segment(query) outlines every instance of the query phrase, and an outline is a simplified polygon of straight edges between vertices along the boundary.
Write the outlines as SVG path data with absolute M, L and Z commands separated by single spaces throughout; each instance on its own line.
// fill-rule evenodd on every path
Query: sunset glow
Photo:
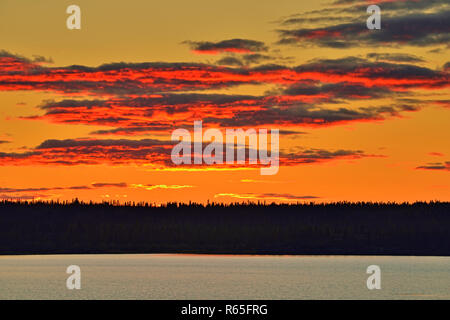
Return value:
M 0 4 L 0 102 L 0 199 L 27 200 L 81 200 L 98 202 L 109 200 L 161 203 L 176 201 L 210 202 L 263 201 L 276 203 L 354 201 L 450 201 L 450 67 L 449 56 L 450 6 L 446 1 L 388 0 L 372 1 L 382 8 L 381 30 L 367 30 L 367 1 L 311 1 L 228 1 L 219 4 L 204 0 L 174 4 L 170 1 L 134 1 L 132 6 L 104 1 L 76 1 L 83 12 L 82 30 L 68 30 L 65 25 L 67 1 L 55 2 L 14 1 L 6 0 Z M 172 132 L 178 128 L 192 130 L 193 122 L 202 120 L 204 129 L 279 129 L 279 171 L 273 176 L 261 176 L 259 167 L 247 164 L 175 165 L 171 160 Z

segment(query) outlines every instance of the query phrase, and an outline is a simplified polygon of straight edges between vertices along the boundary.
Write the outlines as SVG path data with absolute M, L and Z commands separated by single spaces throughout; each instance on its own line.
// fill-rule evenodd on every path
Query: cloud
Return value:
M 300 79 L 261 96 L 249 95 L 185 93 L 165 93 L 143 97 L 84 100 L 67 99 L 59 101 L 45 101 L 38 107 L 46 113 L 22 118 L 32 120 L 45 120 L 56 123 L 81 124 L 114 127 L 110 129 L 95 130 L 93 134 L 137 135 L 149 133 L 170 133 L 173 128 L 190 128 L 194 120 L 202 118 L 206 126 L 235 127 L 246 127 L 260 125 L 279 125 L 292 126 L 297 125 L 316 126 L 347 123 L 353 121 L 378 121 L 390 116 L 400 116 L 401 112 L 419 110 L 421 106 L 432 102 L 418 101 L 411 103 L 403 102 L 381 107 L 347 107 L 333 108 L 322 104 L 342 104 L 351 101 L 384 98 L 400 98 L 414 88 L 438 87 L 448 85 L 447 73 L 407 64 L 400 65 L 383 62 L 371 62 L 360 58 L 350 57 L 345 59 L 329 60 L 314 60 L 297 67 L 295 73 L 307 75 L 306 79 Z
M 213 195 L 215 198 L 224 197 L 228 197 L 246 200 L 261 200 L 284 201 L 290 201 L 311 200 L 318 199 L 321 197 L 312 196 L 308 195 L 304 196 L 300 196 L 294 195 L 287 193 L 243 193 L 239 194 L 233 193 L 221 193 Z
M 47 188 L 49 187 L 35 188 L 3 188 L 5 187 L 0 188 L 0 192 L 3 193 L 12 193 L 33 192 L 53 191 L 58 190 L 81 190 L 90 189 L 90 187 L 88 186 L 74 186 L 70 187 L 53 187 Z
M 370 59 L 374 59 L 376 61 L 401 62 L 414 63 L 420 63 L 425 61 L 421 58 L 411 54 L 399 53 L 370 53 L 365 56 Z
M 306 13 L 303 17 L 293 16 L 284 19 L 280 22 L 281 28 L 277 30 L 280 38 L 278 44 L 295 44 L 303 46 L 313 46 L 339 48 L 389 46 L 408 45 L 421 47 L 447 44 L 450 39 L 450 7 L 447 2 L 430 0 L 424 1 L 379 1 L 382 11 L 381 30 L 367 30 L 365 22 L 369 15 L 365 15 L 367 3 L 362 4 L 351 1 L 338 2 L 347 6 L 325 9 Z M 317 27 L 303 26 L 308 23 L 317 23 Z M 290 25 L 295 25 L 291 28 L 282 28 Z
M 145 184 L 147 185 L 141 184 L 132 184 L 131 186 L 134 188 L 145 189 L 145 190 L 164 189 L 180 189 L 191 188 L 194 186 L 190 185 L 167 185 L 163 184 L 157 185 Z
M 280 62 L 281 63 L 286 62 L 292 59 L 289 57 L 284 57 L 275 55 L 271 55 L 256 53 L 251 54 L 245 54 L 237 56 L 238 55 L 230 55 L 223 57 L 216 62 L 217 65 L 241 67 L 271 62 L 272 63 Z
M 207 170 L 213 166 L 199 165 L 191 165 L 175 166 L 171 160 L 171 151 L 176 142 L 150 139 L 135 140 L 123 139 L 114 140 L 110 139 L 68 139 L 66 140 L 47 140 L 31 150 L 23 153 L 0 153 L 0 165 L 59 165 L 63 166 L 84 165 L 135 165 L 144 166 L 149 169 L 182 168 L 191 168 L 196 169 L 202 167 Z M 307 149 L 294 152 L 280 151 L 279 162 L 281 166 L 291 166 L 305 164 L 312 164 L 338 160 L 353 160 L 378 156 L 367 154 L 361 150 L 344 150 Z M 213 167 L 220 168 L 232 168 L 247 167 L 258 168 L 262 165 L 252 165 L 248 163 L 240 165 L 236 164 L 227 164 L 223 160 L 224 164 L 218 164 Z M 91 187 L 126 187 L 123 183 L 114 184 L 110 183 L 97 183 Z M 250 149 L 245 149 L 247 160 Z M 208 144 L 204 142 L 203 149 Z M 226 150 L 225 144 L 222 150 Z M 238 147 L 234 146 L 235 152 Z M 191 153 L 191 158 L 195 155 Z
M 287 91 L 290 95 L 274 97 L 266 97 L 237 100 L 233 102 L 223 103 L 205 100 L 187 105 L 174 106 L 170 114 L 166 112 L 170 107 L 149 106 L 142 108 L 128 107 L 125 101 L 117 111 L 112 107 L 106 110 L 101 106 L 96 109 L 69 108 L 63 107 L 64 103 L 56 104 L 53 110 L 39 117 L 27 117 L 26 119 L 39 120 L 46 120 L 57 123 L 77 124 L 85 124 L 101 126 L 110 126 L 115 128 L 108 130 L 104 129 L 91 132 L 97 135 L 141 135 L 147 133 L 159 133 L 169 135 L 174 128 L 191 128 L 195 119 L 203 119 L 204 127 L 247 127 L 279 125 L 277 126 L 299 126 L 316 127 L 327 125 L 335 125 L 358 121 L 381 121 L 387 117 L 400 116 L 402 112 L 420 110 L 413 105 L 399 104 L 390 106 L 357 108 L 332 108 L 319 106 L 321 102 L 333 102 L 337 99 L 367 99 L 381 96 L 389 91 L 375 88 L 359 91 L 359 97 L 350 89 L 358 86 L 352 86 L 348 88 L 341 88 L 333 92 L 331 88 L 326 88 L 321 92 L 305 92 L 301 94 L 302 88 L 297 87 Z M 298 133 L 286 128 L 285 133 Z M 110 111 L 118 116 L 107 116 Z
M 126 188 L 128 186 L 127 183 L 123 182 L 119 182 L 121 183 L 94 183 L 93 182 L 92 187 L 96 188 L 113 187 Z
M 244 62 L 240 59 L 236 57 L 228 56 L 227 57 L 223 57 L 215 63 L 219 65 L 234 66 L 240 67 L 244 66 Z
M 295 127 L 299 126 L 308 127 L 319 127 L 342 124 L 347 124 L 353 122 L 382 121 L 389 116 L 400 116 L 400 113 L 406 111 L 417 111 L 416 107 L 405 106 L 401 105 L 397 106 L 390 106 L 368 107 L 353 109 L 341 107 L 335 109 L 316 107 L 312 105 L 303 105 L 299 104 L 288 108 L 267 108 L 262 110 L 252 111 L 243 111 L 237 112 L 229 119 L 209 117 L 203 118 L 204 123 L 225 127 L 245 127 L 251 125 L 255 127 L 266 126 L 279 126 L 286 127 L 290 126 Z
M 225 40 L 217 42 L 199 41 L 188 41 L 182 42 L 189 45 L 192 50 L 196 53 L 207 54 L 214 54 L 226 52 L 241 53 L 251 53 L 264 51 L 268 50 L 267 46 L 262 42 L 253 40 L 245 39 L 240 39 L 236 38 L 236 39 Z
M 441 157 L 446 156 L 442 153 L 438 152 L 431 152 L 427 154 L 431 156 L 436 156 Z
M 428 10 L 429 11 L 437 11 L 443 8 L 448 7 L 448 3 L 444 0 L 371 0 L 366 2 L 359 0 L 335 0 L 332 5 L 344 5 L 343 9 L 347 12 L 353 12 L 360 11 L 359 8 L 366 8 L 370 4 L 376 4 L 378 5 L 388 12 L 412 12 Z
M 144 147 L 163 146 L 168 143 L 163 141 L 152 139 L 131 140 L 127 139 L 119 139 L 115 140 L 111 139 L 98 140 L 84 139 L 69 139 L 61 140 L 51 139 L 45 141 L 35 148 L 35 150 L 46 149 L 80 148 L 103 147 L 118 147 L 139 148 Z
M 338 82 L 335 80 L 353 82 L 360 82 L 367 86 L 379 85 L 380 86 L 389 86 L 390 89 L 401 89 L 412 88 L 416 86 L 424 88 L 436 88 L 449 86 L 449 74 L 445 71 L 434 70 L 412 64 L 402 63 L 395 63 L 379 61 L 371 61 L 357 57 L 346 57 L 335 59 L 314 59 L 305 64 L 296 67 L 295 70 L 298 74 L 306 74 L 310 73 L 310 79 L 314 79 L 314 75 L 317 75 L 317 80 L 321 80 L 324 82 Z
M 161 62 L 145 63 L 118 63 L 106 64 L 95 67 L 91 67 L 75 65 L 66 67 L 44 67 L 27 59 L 4 52 L 0 56 L 0 91 L 18 90 L 51 91 L 66 95 L 147 95 L 153 92 L 160 92 L 192 90 L 201 90 L 228 87 L 249 82 L 244 71 L 203 64 L 189 63 L 165 63 Z M 250 83 L 257 80 L 253 79 Z
M 430 170 L 443 171 L 450 171 L 450 161 L 446 161 L 448 162 L 444 162 L 428 163 L 428 164 L 416 167 L 416 169 Z
M 39 55 L 33 55 L 33 58 L 32 62 L 37 63 L 51 64 L 54 63 L 53 59 L 51 58 L 47 58 L 43 56 Z
M 449 45 L 446 46 L 448 47 L 440 47 L 433 49 L 427 51 L 428 53 L 439 54 L 446 52 L 449 48 Z
M 284 184 L 292 182 L 296 182 L 294 181 L 280 181 L 268 180 L 264 180 L 246 179 L 242 179 L 238 182 L 247 183 L 255 183 L 272 184 Z
M 9 51 L 0 50 L 0 74 L 5 74 L 11 72 L 17 73 L 22 72 L 35 70 L 41 68 L 38 64 L 27 58 L 7 52 Z
M 73 186 L 55 187 L 36 187 L 18 188 L 0 187 L 0 199 L 9 200 L 29 200 L 52 197 L 51 192 L 57 191 L 80 190 L 92 190 L 106 188 L 140 188 L 148 190 L 159 189 L 178 189 L 191 188 L 194 186 L 186 185 L 166 185 L 162 184 L 158 185 L 142 184 L 128 184 L 124 182 L 114 183 L 109 182 L 105 183 L 101 182 L 99 183 L 93 183 L 90 185 Z
M 169 142 L 150 139 L 135 140 L 123 139 L 114 140 L 108 139 L 99 140 L 97 139 L 75 139 L 57 140 L 53 139 L 45 141 L 30 151 L 19 153 L 0 153 L 0 165 L 62 165 L 66 166 L 75 165 L 87 165 L 108 164 L 112 165 L 149 164 L 162 164 L 170 162 L 170 153 L 173 143 Z
M 447 62 L 443 67 L 443 69 L 447 71 L 447 72 L 450 71 L 450 62 Z
M 342 150 L 344 149 L 334 151 L 330 150 L 311 148 L 312 149 L 307 149 L 296 152 L 280 152 L 280 163 L 291 166 L 295 165 L 306 164 L 314 164 L 327 162 L 337 160 L 354 160 L 371 157 L 385 157 L 381 155 L 370 155 L 361 150 Z
M 86 185 L 77 186 L 55 187 L 50 187 L 28 188 L 14 188 L 0 187 L 0 193 L 13 193 L 34 192 L 45 192 L 49 191 L 70 190 L 87 190 L 99 188 L 112 187 L 118 187 L 123 188 L 127 187 L 127 184 L 123 182 L 119 183 L 94 183 L 90 186 Z
M 43 194 L 25 195 L 18 195 L 4 194 L 0 194 L 0 199 L 5 200 L 23 201 L 28 200 L 36 200 L 44 198 L 48 198 L 50 196 Z
M 93 183 L 90 185 L 57 187 L 42 187 L 14 188 L 0 187 L 0 199 L 17 200 L 30 200 L 42 198 L 48 198 L 54 196 L 50 193 L 55 191 L 82 190 L 92 190 L 106 188 L 139 188 L 147 190 L 160 189 L 182 189 L 195 187 L 190 185 L 169 185 L 161 184 L 157 185 L 145 184 L 128 184 L 124 182 L 114 183 L 109 182 L 105 183 L 101 182 L 99 183 Z
M 296 96 L 300 95 L 305 96 L 325 96 L 330 98 L 353 99 L 371 99 L 384 97 L 392 95 L 393 91 L 389 87 L 379 86 L 380 87 L 374 86 L 368 87 L 360 83 L 338 82 L 340 83 L 316 83 L 312 84 L 308 83 L 301 83 L 297 85 L 293 85 L 288 87 L 283 90 L 284 95 Z
M 401 64 L 366 60 L 361 58 L 351 57 L 338 59 L 314 60 L 296 67 L 289 67 L 271 64 L 254 67 L 227 67 L 207 64 L 150 62 L 138 63 L 114 63 L 93 67 L 81 66 L 57 67 L 42 67 L 18 56 L 3 52 L 0 56 L 0 91 L 22 90 L 43 91 L 53 91 L 63 95 L 94 95 L 98 97 L 132 97 L 137 96 L 148 98 L 177 91 L 197 91 L 209 89 L 229 88 L 233 86 L 255 84 L 293 85 L 303 81 L 318 81 L 331 83 L 344 82 L 360 82 L 367 86 L 382 85 L 397 89 L 414 88 L 436 88 L 448 86 L 448 70 L 434 70 L 405 63 Z

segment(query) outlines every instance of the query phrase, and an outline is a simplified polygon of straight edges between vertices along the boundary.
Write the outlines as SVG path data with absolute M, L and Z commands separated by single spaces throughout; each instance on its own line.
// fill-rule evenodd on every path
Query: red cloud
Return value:
M 229 68 L 202 64 L 184 63 L 116 63 L 94 67 L 76 66 L 48 68 L 42 67 L 23 58 L 17 58 L 0 54 L 0 90 L 19 90 L 54 91 L 63 94 L 139 96 L 171 91 L 198 90 L 227 87 L 245 84 L 256 84 L 267 83 L 287 85 L 292 85 L 304 81 L 319 81 L 325 83 L 337 83 L 341 82 L 360 83 L 366 87 L 379 86 L 385 86 L 397 90 L 404 90 L 412 88 L 441 88 L 449 86 L 449 76 L 447 71 L 436 71 L 413 65 L 381 62 L 371 62 L 363 59 L 353 58 L 314 61 L 294 68 L 290 68 L 279 66 L 266 66 L 251 68 Z
M 135 140 L 123 139 L 114 140 L 110 139 L 101 140 L 93 139 L 68 139 L 66 140 L 47 140 L 33 149 L 22 153 L 0 153 L 0 165 L 61 165 L 65 166 L 78 165 L 98 165 L 102 164 L 115 165 L 145 165 L 151 168 L 185 168 L 186 166 L 175 166 L 171 160 L 171 152 L 175 142 L 150 139 Z M 285 166 L 320 163 L 336 160 L 360 159 L 375 156 L 366 154 L 360 150 L 342 150 L 332 151 L 321 149 L 307 149 L 295 153 L 281 152 L 279 157 L 280 165 Z M 219 164 L 214 167 L 226 167 L 230 168 L 249 167 L 249 163 L 242 165 Z M 191 165 L 195 168 L 199 167 L 210 168 L 211 166 L 201 165 Z M 254 164 L 250 167 L 258 168 Z M 106 186 L 101 184 L 96 187 Z M 115 184 L 113 186 L 124 186 Z

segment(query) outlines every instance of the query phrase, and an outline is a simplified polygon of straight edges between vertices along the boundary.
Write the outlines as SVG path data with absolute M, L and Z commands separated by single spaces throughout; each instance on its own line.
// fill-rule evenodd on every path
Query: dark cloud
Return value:
M 375 61 L 369 61 L 364 59 L 351 57 L 340 59 L 319 61 L 324 65 L 310 63 L 293 68 L 275 64 L 266 64 L 255 67 L 229 67 L 213 65 L 186 63 L 117 63 L 102 65 L 98 67 L 74 66 L 49 68 L 30 63 L 19 57 L 4 52 L 4 57 L 0 57 L 0 91 L 21 90 L 46 91 L 54 91 L 64 95 L 126 96 L 142 96 L 147 97 L 177 91 L 187 91 L 225 88 L 247 84 L 265 84 L 290 85 L 307 80 L 319 80 L 323 82 L 332 82 L 349 81 L 370 83 L 374 77 L 378 83 L 380 78 L 390 79 L 403 77 L 401 82 L 395 81 L 395 85 L 400 86 L 405 83 L 412 83 L 416 86 L 427 86 L 431 81 L 436 86 L 448 84 L 448 71 L 437 71 L 405 63 L 399 64 Z M 264 60 L 264 55 L 248 55 L 240 59 L 244 64 Z M 390 72 L 380 73 L 385 70 Z
M 448 86 L 449 82 L 449 73 L 418 66 L 412 64 L 400 63 L 402 64 L 380 61 L 370 61 L 362 58 L 354 57 L 346 57 L 338 59 L 315 59 L 305 64 L 296 67 L 295 70 L 300 73 L 313 72 L 318 72 L 335 76 L 342 75 L 358 75 L 363 83 L 371 81 L 376 83 L 388 85 L 391 89 L 397 87 L 402 88 L 415 87 L 411 85 L 401 83 L 408 79 L 415 79 L 415 86 L 417 87 L 421 81 L 425 81 L 421 84 L 425 87 L 441 87 Z M 402 80 L 394 82 L 390 80 Z
M 256 82 L 257 79 L 248 80 L 248 71 L 234 68 L 228 68 L 210 65 L 194 63 L 165 63 L 161 62 L 147 63 L 114 63 L 101 65 L 97 67 L 91 67 L 75 65 L 66 67 L 44 67 L 27 59 L 2 51 L 0 55 L 0 91 L 15 90 L 53 91 L 67 95 L 81 94 L 90 95 L 147 95 L 157 92 L 163 92 L 193 90 L 202 90 L 214 88 L 221 88 Z
M 168 168 L 176 166 L 172 163 L 171 157 L 172 147 L 179 142 L 150 140 L 151 139 L 135 140 L 122 139 L 116 140 L 107 139 L 103 140 L 93 139 L 89 140 L 79 139 L 71 139 L 69 140 L 48 140 L 36 147 L 34 152 L 25 152 L 19 155 L 3 153 L 0 157 L 0 165 L 62 165 L 66 166 L 81 165 L 98 165 L 102 164 L 123 165 L 144 165 L 148 168 Z M 374 156 L 366 154 L 360 150 L 341 150 L 333 151 L 322 149 L 308 149 L 297 152 L 280 151 L 279 162 L 281 166 L 290 166 L 304 164 L 320 163 L 329 161 L 351 159 L 358 159 Z M 72 188 L 87 189 L 98 187 L 126 187 L 125 183 L 95 183 L 90 186 L 85 186 L 60 188 L 51 188 L 51 190 L 59 190 Z M 30 189 L 4 189 L 0 192 L 25 192 L 50 191 L 50 188 Z M 217 166 L 232 167 L 248 166 L 249 164 L 240 165 L 236 164 L 229 165 L 225 164 Z M 250 151 L 249 147 L 244 146 L 247 160 Z M 234 151 L 242 147 L 233 145 Z M 210 143 L 204 141 L 203 148 Z M 223 150 L 227 149 L 224 143 Z M 194 164 L 190 166 L 199 167 Z M 258 165 L 251 165 L 257 168 Z M 195 155 L 191 153 L 191 158 Z
M 225 127 L 246 127 L 250 123 L 254 126 L 276 125 L 283 126 L 297 126 L 301 125 L 314 127 L 319 126 L 333 125 L 359 121 L 379 121 L 384 120 L 386 116 L 399 116 L 402 111 L 417 111 L 418 107 L 412 107 L 408 110 L 408 106 L 401 105 L 395 106 L 363 107 L 356 109 L 344 108 L 342 107 L 334 109 L 328 108 L 320 108 L 313 105 L 298 105 L 287 108 L 270 108 L 254 111 L 243 111 L 237 112 L 230 118 L 225 119 L 221 118 L 207 117 L 203 119 L 205 124 L 213 124 Z
M 284 18 L 278 23 L 282 25 L 301 24 L 307 22 L 311 24 L 334 25 L 338 22 L 343 23 L 350 23 L 365 22 L 368 16 L 366 12 L 367 7 L 372 4 L 376 4 L 380 7 L 382 15 L 382 20 L 385 18 L 390 18 L 413 14 L 434 13 L 450 10 L 450 5 L 447 0 L 375 0 L 369 1 L 353 0 L 343 1 L 334 1 L 328 8 L 306 12 L 299 14 L 295 14 Z M 299 19 L 298 24 L 296 19 Z
M 348 59 L 314 61 L 301 67 L 300 73 L 310 73 L 314 71 L 329 70 L 337 75 L 356 74 L 367 73 L 366 77 L 381 78 L 380 85 L 368 85 L 361 82 L 349 82 L 325 83 L 318 81 L 305 81 L 269 92 L 263 96 L 189 93 L 190 94 L 165 94 L 152 97 L 142 97 L 125 99 L 93 100 L 77 100 L 47 101 L 39 106 L 46 114 L 39 116 L 24 117 L 28 119 L 43 119 L 58 123 L 79 123 L 115 127 L 111 129 L 95 130 L 93 134 L 135 135 L 148 133 L 167 134 L 174 128 L 190 128 L 194 120 L 203 118 L 205 125 L 217 125 L 221 127 L 242 127 L 277 124 L 282 125 L 327 125 L 353 121 L 383 120 L 387 116 L 398 116 L 405 111 L 416 111 L 428 102 L 399 100 L 406 94 L 404 88 L 397 89 L 389 83 L 384 84 L 385 79 L 400 77 L 402 73 L 412 73 L 408 81 L 415 77 L 420 79 L 421 74 L 426 74 L 425 81 L 429 81 L 432 75 L 436 78 L 435 83 L 444 76 L 427 69 L 404 65 L 401 70 L 394 64 L 368 62 L 361 58 Z M 387 97 L 396 98 L 400 101 L 389 106 L 361 108 L 355 107 L 332 108 L 324 105 L 371 99 L 385 98 Z M 401 81 L 390 81 L 396 85 L 404 87 Z M 371 70 L 385 73 L 378 75 L 370 74 Z
M 353 83 L 341 82 L 339 83 L 321 83 L 312 85 L 304 83 L 297 85 L 290 86 L 283 91 L 284 94 L 289 95 L 326 95 L 333 98 L 353 99 L 372 98 L 379 98 L 394 94 L 388 87 L 367 87 L 359 83 Z
M 81 190 L 90 189 L 90 187 L 88 186 L 74 186 L 70 187 L 61 187 L 41 188 L 0 188 L 0 192 L 5 193 L 13 193 L 32 192 L 55 191 L 58 190 Z
M 18 153 L 14 152 L 10 153 L 0 152 L 0 161 L 3 159 L 7 159 L 14 160 L 14 159 L 18 160 L 22 159 L 26 159 L 39 154 L 38 152 L 30 152 Z
M 45 63 L 49 64 L 54 63 L 53 59 L 51 58 L 47 58 L 43 56 L 39 55 L 33 55 L 33 60 L 31 60 L 35 63 Z
M 92 186 L 96 188 L 110 187 L 114 187 L 125 188 L 127 187 L 127 183 L 122 182 L 120 183 L 93 183 Z
M 259 64 L 269 61 L 288 60 L 291 58 L 282 57 L 273 55 L 268 55 L 256 53 L 254 54 L 245 54 L 239 57 L 235 56 L 228 56 L 221 59 L 217 61 L 217 64 L 222 65 L 245 66 Z
M 308 134 L 308 132 L 297 131 L 293 130 L 289 130 L 281 129 L 280 131 L 279 129 L 279 134 L 282 135 L 287 135 L 285 136 L 294 135 L 299 135 Z
M 230 68 L 202 64 L 142 63 L 114 63 L 97 67 L 73 66 L 62 68 L 47 68 L 28 65 L 26 59 L 4 52 L 0 62 L 5 68 L 0 69 L 0 90 L 17 90 L 21 89 L 36 90 L 55 88 L 63 94 L 76 92 L 101 95 L 94 100 L 65 99 L 61 101 L 46 101 L 38 107 L 46 113 L 21 118 L 33 120 L 47 120 L 55 123 L 78 124 L 112 127 L 97 129 L 93 134 L 114 134 L 133 135 L 153 133 L 159 134 L 168 133 L 173 127 L 182 128 L 192 125 L 193 120 L 204 119 L 205 124 L 223 127 L 243 127 L 274 124 L 285 126 L 303 125 L 314 126 L 337 124 L 353 121 L 377 121 L 389 116 L 397 116 L 404 111 L 417 111 L 421 105 L 394 102 L 391 106 L 361 108 L 356 105 L 333 108 L 329 104 L 344 104 L 353 101 L 384 98 L 388 97 L 397 99 L 410 94 L 409 90 L 443 88 L 449 85 L 448 65 L 439 71 L 405 62 L 399 63 L 384 60 L 408 60 L 417 59 L 410 55 L 386 54 L 370 54 L 370 60 L 359 57 L 348 57 L 336 59 L 316 59 L 295 67 L 270 64 Z M 274 84 L 278 89 L 261 96 L 166 92 L 173 90 L 195 90 L 240 84 L 264 84 Z M 260 59 L 263 55 L 248 55 L 249 59 Z M 160 87 L 162 77 L 170 87 Z M 103 96 L 106 92 L 114 93 L 114 96 Z M 246 54 L 239 57 L 245 64 Z M 153 90 L 163 90 L 156 94 Z M 66 87 L 72 88 L 65 92 Z
M 28 188 L 10 188 L 0 187 L 0 193 L 12 193 L 35 192 L 46 192 L 50 191 L 71 190 L 88 190 L 96 188 L 115 187 L 124 188 L 128 186 L 126 183 L 123 182 L 119 183 L 94 183 L 89 186 L 85 185 L 79 186 L 57 187 L 50 187 Z
M 39 198 L 45 198 L 49 196 L 44 194 L 26 195 L 19 195 L 19 196 L 8 194 L 0 194 L 0 199 L 5 200 L 23 200 L 21 201 L 28 200 L 33 200 Z
M 376 61 L 381 61 L 398 62 L 417 63 L 426 62 L 421 58 L 411 54 L 399 53 L 370 53 L 365 56 L 370 59 L 374 59 Z
M 446 52 L 450 48 L 450 44 L 448 45 L 446 46 L 448 47 L 439 47 L 428 51 L 426 52 L 430 53 L 438 54 Z
M 367 155 L 364 151 L 360 150 L 343 150 L 343 149 L 334 151 L 322 149 L 313 148 L 309 149 L 302 150 L 298 152 L 280 152 L 280 163 L 284 163 L 288 165 L 311 164 L 320 163 L 340 159 L 354 160 L 369 157 L 382 157 L 379 155 Z
M 106 130 L 98 130 L 91 132 L 91 134 L 96 135 L 137 135 L 141 134 L 154 133 L 158 131 L 162 131 L 167 132 L 174 127 L 172 126 L 162 126 L 155 125 L 151 126 L 139 126 L 123 127 Z
M 333 2 L 334 5 L 343 5 L 343 7 L 336 9 L 344 10 L 344 12 L 358 12 L 362 10 L 365 13 L 364 9 L 368 7 L 369 4 L 375 4 L 379 6 L 384 11 L 386 11 L 391 14 L 400 12 L 401 13 L 406 12 L 425 11 L 423 10 L 432 11 L 436 11 L 447 8 L 449 6 L 448 1 L 444 0 L 372 0 L 370 3 L 359 0 L 338 0 Z
M 98 140 L 85 139 L 81 140 L 75 139 L 58 140 L 54 139 L 50 139 L 45 141 L 35 148 L 36 150 L 45 149 L 65 148 L 92 147 L 126 147 L 133 148 L 148 147 L 165 145 L 168 143 L 160 140 L 150 139 L 134 140 L 124 139 L 112 140 L 114 139 Z
M 365 24 L 367 18 L 359 16 L 348 21 L 339 21 L 335 24 L 328 25 L 323 27 L 307 28 L 306 27 L 276 30 L 280 37 L 279 44 L 295 44 L 303 46 L 314 46 L 338 48 L 386 46 L 410 45 L 419 47 L 443 44 L 448 44 L 450 40 L 450 9 L 430 13 L 425 11 L 411 12 L 398 12 L 394 15 L 382 15 L 381 30 L 368 30 Z M 401 10 L 397 3 L 390 2 L 383 6 L 383 10 Z M 342 11 L 353 12 L 355 8 L 348 8 Z M 417 1 L 422 5 L 426 2 Z M 322 18 L 326 20 L 328 16 Z
M 280 21 L 280 24 L 284 26 L 294 25 L 315 24 L 327 23 L 328 24 L 332 22 L 343 22 L 348 21 L 349 17 L 347 16 L 330 16 L 324 17 L 324 15 L 322 15 L 314 17 L 307 17 L 307 14 L 305 14 L 301 16 L 292 16 L 287 18 Z
M 228 56 L 229 57 L 224 57 L 220 59 L 215 63 L 219 65 L 235 66 L 240 67 L 244 66 L 244 64 L 242 60 L 236 57 Z
M 271 198 L 275 197 L 277 198 L 279 197 L 288 199 L 292 200 L 296 200 L 315 199 L 319 199 L 320 197 L 308 195 L 304 195 L 300 196 L 286 193 L 263 193 L 258 195 L 261 197 L 266 198 Z
M 45 141 L 30 151 L 19 153 L 0 153 L 0 165 L 64 165 L 68 166 L 75 165 L 86 165 L 107 164 L 116 165 L 139 164 L 163 164 L 170 162 L 170 152 L 174 144 L 172 141 L 167 141 L 148 139 L 137 140 L 121 139 L 116 140 L 106 139 L 102 140 L 94 139 L 75 139 L 57 140 L 53 139 Z
M 277 58 L 268 55 L 258 54 L 248 54 L 243 56 L 243 60 L 248 64 L 258 64 L 262 62 L 274 59 L 276 59 Z
M 428 164 L 416 167 L 416 169 L 433 170 L 437 170 L 437 171 L 441 170 L 446 171 L 450 171 L 450 161 L 446 161 L 448 162 L 444 162 L 428 163 Z
M 256 53 L 252 54 L 246 54 L 239 56 L 234 55 L 232 56 L 227 56 L 220 59 L 215 64 L 222 65 L 233 66 L 240 67 L 254 65 L 263 63 L 269 61 L 286 61 L 290 60 L 290 58 L 272 55 L 268 55 Z
M 188 41 L 182 42 L 188 44 L 193 51 L 200 53 L 214 54 L 224 52 L 244 53 L 255 52 L 267 51 L 268 49 L 264 42 L 246 39 L 231 39 L 217 42 L 199 41 Z

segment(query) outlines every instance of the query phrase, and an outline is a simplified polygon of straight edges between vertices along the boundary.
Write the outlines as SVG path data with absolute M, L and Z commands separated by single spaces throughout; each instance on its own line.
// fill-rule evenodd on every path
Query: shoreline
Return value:
M 91 256 L 98 255 L 141 255 L 164 256 L 190 256 L 225 257 L 276 257 L 274 256 L 283 257 L 444 257 L 442 258 L 450 257 L 450 255 L 411 254 L 373 254 L 361 253 L 363 254 L 345 253 L 340 254 L 334 253 L 308 254 L 300 253 L 294 254 L 272 253 L 268 253 L 264 254 L 260 253 L 225 253 L 185 252 L 107 252 L 101 252 L 93 253 L 95 252 L 87 253 L 73 252 L 71 253 L 15 253 L 0 254 L 0 257 L 35 256 L 56 256 L 79 255 Z

